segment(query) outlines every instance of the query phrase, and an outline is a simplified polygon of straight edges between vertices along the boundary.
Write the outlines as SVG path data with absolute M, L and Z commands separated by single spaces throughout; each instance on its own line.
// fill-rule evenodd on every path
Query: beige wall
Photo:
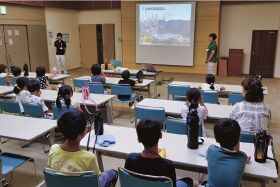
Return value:
M 165 72 L 184 73 L 190 73 L 207 74 L 205 62 L 206 58 L 206 49 L 209 43 L 208 38 L 209 33 L 215 32 L 215 33 L 219 34 L 220 5 L 220 2 L 214 1 L 209 2 L 207 1 L 197 1 L 196 8 L 195 38 L 194 41 L 194 66 L 192 67 L 167 66 L 161 65 L 157 65 L 157 68 Z M 136 6 L 136 2 L 128 1 L 122 1 L 121 7 L 122 29 L 122 40 L 123 44 L 122 48 L 124 65 L 129 68 L 140 68 L 140 65 L 136 65 Z
M 67 69 L 72 69 L 76 68 L 81 67 L 80 48 L 79 30 L 78 17 L 78 11 L 73 10 L 69 10 L 50 8 L 45 8 L 46 27 L 48 36 L 48 32 L 52 32 L 53 33 L 53 37 L 51 38 L 47 36 L 48 39 L 48 50 L 49 54 L 50 68 L 54 66 L 56 66 L 55 55 L 55 49 L 53 44 L 56 38 L 56 34 L 59 32 L 64 33 L 69 33 L 69 41 L 67 44 L 66 59 L 66 63 Z
M 78 15 L 78 23 L 81 24 L 114 24 L 115 28 L 115 49 L 116 59 L 118 59 L 122 60 L 122 52 L 121 33 L 121 11 L 119 10 L 90 10 L 88 11 L 80 11 Z
M 220 45 L 219 49 L 220 56 L 228 56 L 229 48 L 237 48 L 244 49 L 244 57 L 243 74 L 249 74 L 252 33 L 253 30 L 280 30 L 280 3 L 260 3 L 258 4 L 222 5 L 221 8 L 220 36 Z M 280 77 L 280 31 L 278 31 L 278 38 L 275 63 L 275 77 Z
M 2 4 L 0 2 L 0 6 L 2 5 L 7 7 L 7 14 L 5 15 L 0 15 L 0 24 L 5 24 L 24 25 L 45 25 L 45 19 L 44 8 L 31 7 L 25 6 L 12 5 Z

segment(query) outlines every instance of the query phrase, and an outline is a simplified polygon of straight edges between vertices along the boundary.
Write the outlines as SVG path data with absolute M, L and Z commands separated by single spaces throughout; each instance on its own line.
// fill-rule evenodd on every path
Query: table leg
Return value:
M 261 187 L 266 187 L 267 185 L 267 181 L 266 180 L 262 180 L 261 185 Z
M 48 139 L 50 147 L 53 145 L 55 140 L 54 141 L 55 137 L 55 130 L 54 130 L 50 131 L 50 133 Z
M 112 109 L 111 108 L 108 102 L 105 107 L 106 108 L 106 112 L 108 123 L 108 125 L 112 125 L 113 123 Z
M 103 172 L 104 170 L 103 161 L 102 160 L 102 156 L 101 152 L 100 152 L 96 150 L 96 154 L 95 152 L 97 160 L 99 167 L 100 171 Z

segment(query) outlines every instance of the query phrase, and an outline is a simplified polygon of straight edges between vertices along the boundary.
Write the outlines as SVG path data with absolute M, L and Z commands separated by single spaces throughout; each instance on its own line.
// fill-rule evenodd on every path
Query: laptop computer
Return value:
M 142 69 L 148 72 L 158 72 L 154 65 L 152 64 L 142 64 Z

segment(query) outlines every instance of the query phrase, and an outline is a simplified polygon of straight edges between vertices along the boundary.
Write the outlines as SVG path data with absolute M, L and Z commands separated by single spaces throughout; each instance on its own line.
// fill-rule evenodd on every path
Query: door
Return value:
M 102 30 L 103 48 L 103 56 L 104 62 L 109 62 L 111 58 L 112 59 L 115 59 L 115 35 L 114 24 L 103 24 L 102 26 Z
M 46 26 L 44 25 L 29 25 L 27 26 L 28 34 L 28 40 L 30 55 L 30 66 L 32 71 L 36 71 L 36 67 L 41 66 L 45 67 L 47 71 L 49 71 L 49 67 L 48 52 L 47 45 L 46 30 Z
M 0 64 L 7 64 L 6 55 L 5 39 L 4 33 L 4 29 L 3 25 L 0 25 Z
M 11 63 L 18 67 L 22 67 L 25 63 L 29 65 L 30 60 L 29 59 L 29 51 L 27 35 L 27 31 L 26 26 L 21 26 L 5 25 L 4 28 L 5 36 L 6 50 L 9 61 L 8 63 Z
M 79 26 L 80 34 L 80 46 L 82 66 L 84 68 L 91 68 L 92 64 L 96 64 L 98 62 L 97 59 L 97 45 L 96 30 L 96 26 L 97 25 L 93 24 L 88 25 L 84 24 Z
M 276 46 L 277 34 L 277 30 L 254 30 L 252 36 L 251 54 L 250 69 L 250 74 L 253 75 L 260 75 L 264 77 L 273 77 L 274 70 L 275 56 Z

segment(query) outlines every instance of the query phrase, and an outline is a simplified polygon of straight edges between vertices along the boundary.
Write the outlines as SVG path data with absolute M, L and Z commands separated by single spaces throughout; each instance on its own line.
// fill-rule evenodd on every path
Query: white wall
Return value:
M 89 10 L 87 11 L 79 11 L 78 18 L 78 24 L 114 24 L 115 28 L 115 49 L 116 59 L 122 60 L 122 52 L 121 33 L 121 11 L 119 10 Z
M 59 32 L 64 33 L 69 33 L 69 42 L 67 43 L 66 58 L 66 63 L 67 69 L 72 69 L 76 68 L 81 67 L 80 46 L 79 32 L 78 17 L 78 11 L 72 10 L 59 9 L 51 8 L 45 8 L 45 14 L 47 34 L 48 44 L 49 59 L 50 63 L 50 68 L 54 66 L 56 66 L 55 55 L 55 49 L 54 44 L 53 44 L 56 38 L 56 34 Z M 53 37 L 51 39 L 48 35 L 48 31 L 53 33 Z
M 229 48 L 237 48 L 244 49 L 244 57 L 243 74 L 249 74 L 252 34 L 253 30 L 280 30 L 280 3 L 275 3 L 256 3 L 252 4 L 228 5 L 222 5 L 221 8 L 220 31 L 220 39 L 219 56 L 228 56 Z M 276 54 L 274 76 L 276 77 L 280 77 L 280 31 L 278 31 L 278 38 Z

